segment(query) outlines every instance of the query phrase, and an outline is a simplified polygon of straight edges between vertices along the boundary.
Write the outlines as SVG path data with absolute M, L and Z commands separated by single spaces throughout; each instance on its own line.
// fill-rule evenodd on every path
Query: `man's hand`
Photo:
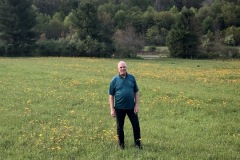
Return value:
M 116 113 L 114 108 L 111 108 L 111 115 L 112 117 L 116 117 Z
M 116 113 L 114 107 L 114 96 L 110 95 L 109 96 L 109 100 L 111 115 L 112 117 L 116 117 Z
M 134 112 L 136 115 L 139 111 L 139 106 L 136 104 L 134 108 Z
M 136 115 L 139 111 L 139 104 L 138 106 L 139 102 L 139 93 L 137 92 L 135 92 L 135 103 L 134 112 Z

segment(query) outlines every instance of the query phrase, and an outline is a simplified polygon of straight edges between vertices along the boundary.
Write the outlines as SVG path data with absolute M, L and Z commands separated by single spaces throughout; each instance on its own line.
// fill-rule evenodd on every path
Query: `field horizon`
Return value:
M 115 120 L 110 115 L 108 99 L 108 89 L 111 78 L 117 74 L 117 64 L 120 59 L 74 58 L 52 57 L 46 58 L 40 57 L 38 58 L 0 58 L 0 118 L 0 159 L 8 160 L 23 159 L 68 159 L 75 160 L 96 159 L 100 160 L 113 159 L 141 160 L 176 159 L 182 160 L 189 159 L 240 159 L 240 115 L 239 111 L 240 103 L 240 65 L 239 60 L 193 60 L 162 58 L 153 60 L 131 59 L 122 59 L 128 64 L 128 72 L 135 76 L 140 90 L 140 107 L 139 116 L 142 138 L 143 150 L 139 150 L 133 147 L 133 141 L 132 128 L 127 117 L 125 123 L 126 149 L 122 151 L 117 147 L 116 127 Z

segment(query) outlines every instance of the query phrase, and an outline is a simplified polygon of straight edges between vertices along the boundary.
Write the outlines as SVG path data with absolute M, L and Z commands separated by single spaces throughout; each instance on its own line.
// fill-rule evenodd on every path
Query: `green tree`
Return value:
M 202 29 L 204 34 L 205 34 L 209 31 L 213 31 L 213 18 L 209 16 L 205 18 L 202 23 Z
M 185 58 L 196 58 L 197 56 L 197 50 L 199 43 L 198 37 L 197 34 L 197 27 L 196 21 L 197 21 L 194 14 L 192 10 L 184 8 L 183 9 L 178 16 L 175 24 L 168 35 L 167 40 L 167 44 L 172 57 Z
M 157 26 L 152 26 L 154 27 L 149 28 L 146 33 L 146 41 L 148 42 L 145 42 L 149 45 L 163 46 L 167 45 L 164 43 L 166 43 L 166 39 L 168 31 L 164 28 L 159 29 Z
M 110 30 L 103 21 L 100 20 L 101 16 L 102 15 L 98 15 L 97 9 L 95 5 L 93 3 L 89 2 L 82 2 L 84 3 L 80 3 L 80 5 L 74 13 L 74 17 L 72 22 L 73 26 L 77 31 L 78 35 L 80 39 L 83 50 L 80 50 L 82 51 L 84 56 L 105 57 L 109 57 L 113 51 L 113 46 L 111 38 L 113 31 Z M 90 49 L 94 47 L 96 49 Z
M 144 27 L 144 32 L 148 31 L 146 30 L 148 29 L 155 25 L 154 18 L 154 14 L 155 16 L 156 10 L 152 7 L 150 6 L 146 9 L 148 10 L 144 12 L 143 15 L 143 21 L 144 23 L 142 24 L 146 25 Z
M 103 13 L 103 12 L 107 13 L 111 15 L 111 18 L 113 18 L 115 14 L 118 10 L 118 6 L 113 3 L 106 3 L 98 7 L 98 12 Z
M 41 33 L 39 34 L 44 33 L 42 32 L 51 19 L 52 18 L 48 15 L 42 13 L 38 13 L 36 19 L 36 24 L 35 29 L 39 32 Z
M 211 6 L 207 5 L 208 6 L 204 6 L 200 8 L 196 14 L 196 17 L 201 21 L 203 21 L 206 17 L 210 16 L 208 17 L 213 17 L 214 16 L 213 9 L 212 11 Z
M 191 0 L 174 0 L 176 6 L 180 9 L 182 9 L 184 6 L 188 8 L 194 7 L 195 8 L 200 8 L 201 4 L 202 1 L 203 3 L 203 0 L 193 0 L 195 1 Z
M 223 2 L 219 1 L 214 1 L 210 7 L 210 9 L 213 14 L 214 15 L 210 17 L 213 17 L 214 21 L 213 22 L 213 27 L 214 31 L 221 30 L 225 29 L 226 27 L 224 21 L 223 15 L 221 14 L 222 12 L 222 8 Z
M 151 5 L 152 2 L 148 0 L 130 0 L 132 1 L 126 0 L 127 4 L 128 2 L 130 6 L 137 6 L 141 8 L 142 10 L 146 10 L 146 8 L 150 5 Z
M 146 0 L 115 0 L 116 4 L 124 4 L 128 6 L 130 8 L 136 6 L 140 8 L 142 9 L 140 10 L 146 10 L 146 8 L 150 5 L 152 5 L 152 1 Z
M 98 27 L 99 21 L 97 15 L 97 10 L 94 4 L 90 2 L 85 2 L 87 3 L 81 3 L 74 14 L 76 18 L 73 23 L 78 31 L 78 32 L 80 39 L 85 39 L 88 37 L 86 36 L 91 36 L 93 38 L 97 38 L 98 31 Z
M 225 2 L 227 3 L 223 3 L 221 7 L 221 14 L 223 18 L 225 25 L 229 27 L 233 25 L 238 26 L 240 26 L 240 6 L 235 4 L 236 3 Z
M 143 23 L 145 23 L 144 20 L 143 16 L 143 12 L 139 11 L 135 12 L 132 12 L 131 17 L 131 26 L 133 26 L 138 34 L 143 34 L 145 30 L 144 27 L 145 26 L 147 25 Z
M 225 36 L 225 39 L 229 39 L 229 37 L 231 41 L 234 41 L 234 44 L 232 43 L 229 45 L 240 45 L 240 27 L 230 26 L 232 27 L 228 27 L 224 32 Z M 225 43 L 228 44 L 230 43 Z
M 153 6 L 157 9 L 155 10 L 160 11 L 170 9 L 170 6 L 171 8 L 174 4 L 174 0 L 156 0 L 152 3 L 154 3 Z
M 173 14 L 172 14 L 168 11 L 163 11 L 161 12 L 156 12 L 156 14 L 154 16 L 154 21 L 156 25 L 156 27 L 157 25 L 159 29 L 164 28 L 168 30 L 170 30 L 175 21 L 175 18 Z
M 68 15 L 70 11 L 71 12 L 72 9 L 76 9 L 78 6 L 79 0 L 32 0 L 34 5 L 36 6 L 41 13 L 46 14 L 51 16 L 55 14 L 55 12 L 60 12 L 60 11 L 64 12 L 64 14 Z
M 159 30 L 157 26 L 152 26 L 154 27 L 149 28 L 146 33 L 146 36 L 147 44 L 152 45 L 159 45 L 159 41 L 161 40 L 160 37 L 161 39 L 160 35 Z
M 179 12 L 178 8 L 174 5 L 172 8 L 170 8 L 169 12 L 174 15 L 177 15 Z
M 6 55 L 9 56 L 29 56 L 32 48 L 33 50 L 33 46 L 35 43 L 36 38 L 36 34 L 33 28 L 36 23 L 36 16 L 35 11 L 32 7 L 32 3 L 28 0 L 2 0 L 0 3 L 0 37 L 6 44 Z
M 128 25 L 128 21 L 129 23 L 128 19 L 129 20 L 127 12 L 123 10 L 119 10 L 115 15 L 114 17 L 114 21 L 117 29 L 125 29 Z
M 66 30 L 68 30 L 67 26 L 64 25 L 64 16 L 63 12 L 56 12 L 52 17 L 52 18 L 48 15 L 40 13 L 37 17 L 36 19 L 37 23 L 35 28 L 36 28 L 41 35 L 41 39 L 45 38 L 48 39 L 57 39 L 65 36 L 68 31 Z

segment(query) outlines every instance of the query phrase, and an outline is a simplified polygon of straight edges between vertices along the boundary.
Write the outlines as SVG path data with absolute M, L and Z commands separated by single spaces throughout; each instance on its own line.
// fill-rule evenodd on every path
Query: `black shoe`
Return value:
M 139 149 L 143 149 L 143 147 L 142 147 L 140 139 L 136 140 L 135 141 L 135 147 Z
M 123 150 L 125 149 L 125 145 L 123 144 L 119 144 L 120 149 Z
M 135 147 L 139 149 L 143 149 L 142 145 L 135 145 Z

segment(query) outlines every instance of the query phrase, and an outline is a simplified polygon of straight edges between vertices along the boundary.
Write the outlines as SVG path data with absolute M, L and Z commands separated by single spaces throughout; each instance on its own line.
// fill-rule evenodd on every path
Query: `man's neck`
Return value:
M 123 78 L 127 78 L 126 77 L 127 74 L 122 74 L 121 76 L 121 74 L 119 75 Z

